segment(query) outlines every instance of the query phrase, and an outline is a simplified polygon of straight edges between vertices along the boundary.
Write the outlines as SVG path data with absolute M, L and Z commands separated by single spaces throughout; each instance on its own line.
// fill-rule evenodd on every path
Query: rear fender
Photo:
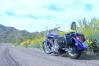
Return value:
M 83 51 L 88 49 L 84 47 L 82 43 L 83 42 L 81 42 L 74 37 L 71 37 L 74 39 L 76 48 L 78 50 L 82 50 Z

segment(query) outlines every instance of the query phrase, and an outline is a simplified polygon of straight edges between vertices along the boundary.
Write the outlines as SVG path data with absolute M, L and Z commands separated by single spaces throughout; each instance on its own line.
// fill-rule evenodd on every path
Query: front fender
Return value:
M 49 45 L 51 43 L 47 40 L 45 40 L 41 43 L 44 44 L 45 43 Z

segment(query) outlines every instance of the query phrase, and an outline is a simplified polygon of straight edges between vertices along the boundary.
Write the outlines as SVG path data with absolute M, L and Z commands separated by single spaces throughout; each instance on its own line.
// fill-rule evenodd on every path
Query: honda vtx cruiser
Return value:
M 49 54 L 53 54 L 51 53 L 56 54 L 61 54 L 66 53 L 70 58 L 75 59 L 79 58 L 81 55 L 82 51 L 84 51 L 88 49 L 88 45 L 83 34 L 75 32 L 70 32 L 62 36 L 60 36 L 58 32 L 59 32 L 58 28 L 59 29 L 58 25 L 57 27 L 51 30 L 48 30 L 46 26 L 47 31 L 46 29 L 45 34 L 45 40 L 44 40 L 42 45 L 43 47 L 43 51 L 44 49 L 45 53 Z M 72 22 L 71 27 L 72 30 L 76 30 L 76 23 L 74 22 Z

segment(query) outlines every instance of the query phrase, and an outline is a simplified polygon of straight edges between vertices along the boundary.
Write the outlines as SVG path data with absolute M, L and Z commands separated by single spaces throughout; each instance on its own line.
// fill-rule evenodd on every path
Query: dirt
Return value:
M 57 56 L 49 55 L 45 53 L 41 50 L 29 48 L 23 48 L 12 46 L 12 45 L 8 43 L 6 44 L 0 44 L 0 66 L 99 66 L 99 57 L 97 56 L 87 56 L 83 55 L 78 59 L 71 59 L 68 57 Z

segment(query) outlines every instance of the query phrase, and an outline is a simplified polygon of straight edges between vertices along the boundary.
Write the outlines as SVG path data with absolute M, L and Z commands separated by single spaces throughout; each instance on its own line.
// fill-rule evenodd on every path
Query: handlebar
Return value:
M 60 28 L 58 23 L 57 25 L 56 23 L 56 27 L 53 29 L 49 29 L 52 30 L 56 30 Z M 49 27 L 45 26 L 45 29 L 48 30 L 48 28 Z

